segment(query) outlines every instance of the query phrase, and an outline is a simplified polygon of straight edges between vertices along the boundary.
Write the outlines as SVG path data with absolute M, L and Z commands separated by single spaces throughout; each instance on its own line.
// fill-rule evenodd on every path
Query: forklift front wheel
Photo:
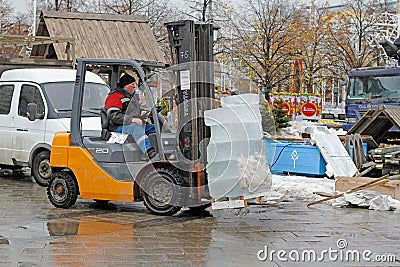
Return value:
M 77 183 L 73 177 L 69 173 L 61 171 L 53 174 L 50 180 L 49 184 L 47 188 L 47 194 L 50 201 L 55 207 L 60 208 L 68 208 L 75 204 L 78 196 L 78 192 L 79 192 Z
M 144 203 L 148 210 L 154 214 L 167 216 L 172 215 L 179 211 L 181 207 L 183 199 L 183 190 L 184 182 L 180 174 L 172 169 L 168 168 L 163 168 L 159 167 L 161 168 L 157 168 L 145 176 L 142 186 L 144 197 Z

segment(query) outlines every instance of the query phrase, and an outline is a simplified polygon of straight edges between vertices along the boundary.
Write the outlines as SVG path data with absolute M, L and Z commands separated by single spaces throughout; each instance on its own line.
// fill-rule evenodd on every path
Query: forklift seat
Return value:
M 111 135 L 111 133 L 108 128 L 109 126 L 109 121 L 108 121 L 106 108 L 103 106 L 104 107 L 100 108 L 101 126 L 102 129 L 101 134 L 101 138 L 103 141 L 107 141 L 110 139 Z M 135 142 L 132 136 L 128 136 L 127 141 L 125 142 L 131 143 L 135 143 Z
M 103 106 L 104 107 L 100 108 L 101 126 L 102 129 L 101 134 L 101 139 L 105 141 L 107 141 L 111 136 L 111 134 L 109 130 L 108 129 L 109 123 L 108 121 L 106 108 Z

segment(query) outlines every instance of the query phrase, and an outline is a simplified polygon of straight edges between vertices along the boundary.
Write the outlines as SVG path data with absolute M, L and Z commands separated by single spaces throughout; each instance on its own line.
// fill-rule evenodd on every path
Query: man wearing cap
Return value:
M 120 79 L 115 89 L 111 90 L 105 101 L 105 107 L 107 111 L 107 116 L 109 123 L 108 130 L 131 135 L 143 153 L 147 154 L 152 159 L 156 154 L 155 150 L 146 134 L 146 124 L 142 118 L 142 112 L 139 101 L 135 96 L 134 98 L 136 84 L 135 82 L 135 78 L 125 73 Z M 148 130 L 147 134 L 154 131 L 154 127 L 148 127 Z

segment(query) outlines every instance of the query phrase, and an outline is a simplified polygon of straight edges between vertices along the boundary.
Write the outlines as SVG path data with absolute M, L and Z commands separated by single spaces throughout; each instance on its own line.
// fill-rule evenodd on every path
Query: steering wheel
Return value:
M 143 111 L 147 111 L 141 116 L 143 120 L 145 120 L 151 117 L 152 115 L 150 110 L 145 110 Z

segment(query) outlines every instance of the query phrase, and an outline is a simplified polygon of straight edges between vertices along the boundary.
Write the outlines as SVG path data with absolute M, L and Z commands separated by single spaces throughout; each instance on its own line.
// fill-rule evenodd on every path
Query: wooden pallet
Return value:
M 242 196 L 234 198 L 231 198 L 227 197 L 223 199 L 218 200 L 218 201 L 213 198 L 211 201 L 212 203 L 212 209 L 216 209 L 217 210 L 221 209 L 236 208 L 243 208 L 249 206 L 247 205 L 256 204 L 261 204 L 261 196 L 259 195 L 250 195 L 248 196 Z M 251 200 L 251 202 L 248 201 Z

